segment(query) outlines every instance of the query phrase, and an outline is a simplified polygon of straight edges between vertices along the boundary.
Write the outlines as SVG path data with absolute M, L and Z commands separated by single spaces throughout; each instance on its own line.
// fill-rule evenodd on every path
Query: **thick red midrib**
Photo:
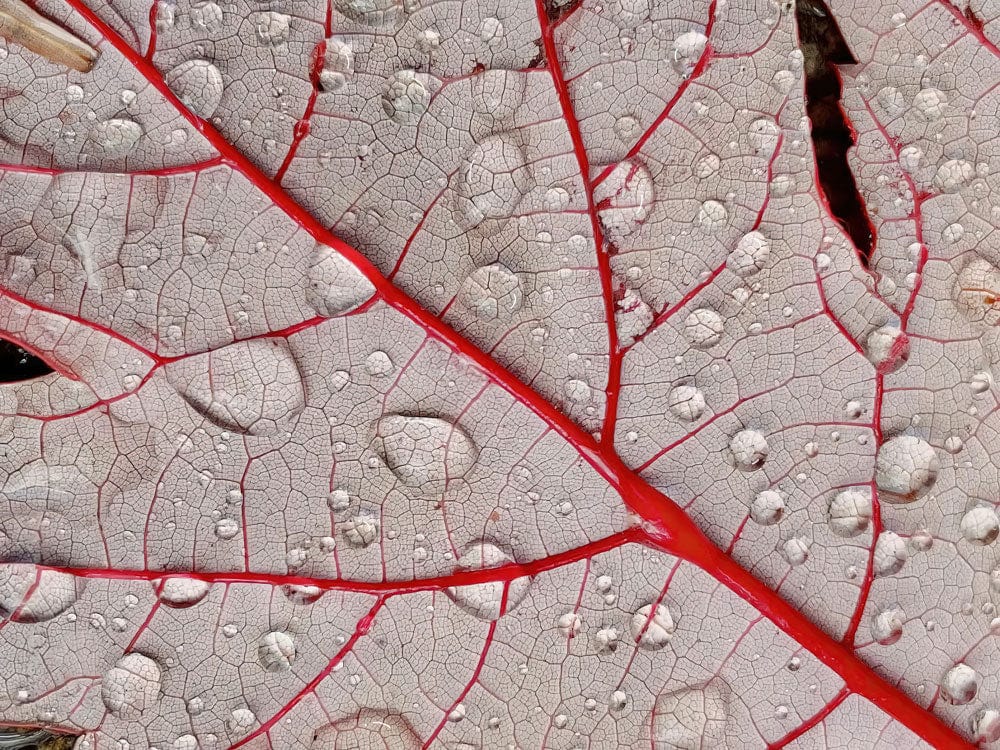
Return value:
M 591 180 L 591 169 L 585 145 L 554 39 L 554 29 L 548 18 L 544 0 L 536 0 L 536 9 L 547 65 L 559 100 L 561 112 L 570 136 L 583 185 L 594 242 L 598 272 L 601 284 L 608 338 L 609 364 L 607 382 L 605 389 L 606 403 L 601 438 L 602 445 L 613 445 L 614 438 L 623 354 L 618 342 L 615 314 L 615 289 L 610 263 L 610 254 L 603 237 L 603 233 L 593 196 L 594 186 Z
M 337 249 L 369 279 L 386 302 L 421 326 L 424 330 L 479 366 L 493 381 L 531 409 L 567 441 L 620 494 L 625 502 L 649 524 L 647 530 L 660 548 L 696 564 L 754 606 L 838 674 L 853 691 L 871 700 L 926 741 L 948 748 L 973 747 L 938 718 L 911 701 L 903 693 L 880 678 L 849 649 L 829 636 L 774 592 L 718 549 L 675 503 L 634 474 L 613 451 L 613 446 L 602 446 L 543 397 L 400 290 L 393 286 L 365 256 L 329 232 L 319 221 L 281 189 L 211 125 L 190 113 L 170 90 L 157 68 L 131 47 L 82 0 L 67 0 L 68 4 L 90 23 L 180 114 L 216 148 L 221 157 L 319 242 Z

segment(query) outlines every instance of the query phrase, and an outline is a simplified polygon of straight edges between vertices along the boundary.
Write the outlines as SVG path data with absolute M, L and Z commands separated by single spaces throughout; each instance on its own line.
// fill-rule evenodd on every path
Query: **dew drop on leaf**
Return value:
M 750 506 L 750 517 L 756 524 L 767 526 L 776 524 L 783 518 L 786 509 L 785 502 L 781 495 L 776 490 L 763 490 L 754 497 Z

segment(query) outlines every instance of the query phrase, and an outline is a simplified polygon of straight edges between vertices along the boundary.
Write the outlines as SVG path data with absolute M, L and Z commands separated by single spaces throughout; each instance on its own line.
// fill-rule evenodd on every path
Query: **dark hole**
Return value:
M 874 230 L 847 160 L 847 152 L 855 144 L 854 133 L 840 104 L 842 89 L 837 66 L 857 63 L 825 3 L 821 0 L 797 0 L 796 9 L 800 46 L 804 56 L 806 79 L 806 110 L 811 122 L 811 134 L 817 165 L 820 185 L 831 212 L 852 240 L 864 265 L 868 267 L 875 242 Z
M 0 383 L 5 383 L 25 381 L 48 374 L 54 371 L 42 360 L 29 353 L 13 342 L 0 338 Z
M 0 727 L 0 748 L 12 750 L 71 750 L 77 738 L 72 735 L 56 734 L 43 729 L 27 729 L 8 727 Z
M 582 0 L 544 0 L 543 5 L 550 22 L 556 22 L 561 18 L 570 14 L 582 3 Z

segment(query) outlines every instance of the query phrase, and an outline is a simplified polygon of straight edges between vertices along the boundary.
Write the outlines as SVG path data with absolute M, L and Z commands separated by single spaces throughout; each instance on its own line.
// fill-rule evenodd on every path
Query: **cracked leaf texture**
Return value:
M 52 373 L 0 386 L 0 721 L 77 735 L 76 750 L 428 748 L 892 748 L 1000 746 L 998 405 L 993 369 L 1000 361 L 1000 149 L 1000 9 L 978 0 L 831 2 L 829 9 L 857 62 L 840 68 L 843 111 L 856 136 L 847 158 L 876 241 L 869 259 L 851 244 L 819 184 L 805 90 L 816 51 L 802 42 L 793 2 L 678 0 L 36 0 L 34 9 L 99 53 L 92 70 L 78 73 L 8 40 L 0 46 L 0 336 L 45 361 Z

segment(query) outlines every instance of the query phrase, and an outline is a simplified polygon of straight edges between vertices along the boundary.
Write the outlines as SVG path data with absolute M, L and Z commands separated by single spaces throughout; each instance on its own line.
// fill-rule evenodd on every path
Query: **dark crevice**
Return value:
M 57 734 L 44 729 L 35 729 L 0 726 L 0 750 L 71 750 L 78 737 L 74 735 Z
M 840 104 L 842 86 L 837 66 L 857 63 L 825 3 L 821 0 L 797 0 L 796 10 L 800 47 L 804 55 L 806 110 L 811 123 L 811 134 L 821 189 L 831 212 L 857 248 L 861 262 L 868 268 L 875 243 L 874 229 L 847 159 L 847 153 L 855 144 L 855 134 Z
M 543 4 L 547 17 L 550 22 L 555 22 L 572 13 L 582 4 L 582 0 L 544 0 Z
M 13 342 L 0 338 L 0 383 L 7 383 L 24 381 L 46 375 L 54 371 L 44 361 L 28 352 Z

